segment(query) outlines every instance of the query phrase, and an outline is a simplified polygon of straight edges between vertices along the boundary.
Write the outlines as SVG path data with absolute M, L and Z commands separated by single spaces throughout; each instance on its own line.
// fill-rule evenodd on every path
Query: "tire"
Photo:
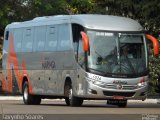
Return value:
M 65 100 L 67 106 L 70 106 L 70 102 L 69 97 L 70 88 L 71 86 L 66 84 L 64 88 Z
M 122 108 L 127 107 L 127 100 L 120 100 L 118 103 L 118 107 Z
M 33 104 L 36 105 L 40 105 L 41 101 L 41 97 L 37 96 L 32 96 L 33 98 Z
M 110 105 L 116 105 L 116 104 L 114 100 L 107 100 L 107 104 Z
M 107 104 L 112 105 L 117 105 L 118 107 L 123 108 L 127 106 L 127 100 L 107 100 Z
M 41 98 L 38 96 L 30 95 L 29 90 L 29 86 L 27 81 L 25 81 L 23 85 L 22 93 L 23 95 L 23 100 L 24 104 L 29 105 L 39 105 L 41 102 Z
M 75 97 L 72 93 L 73 89 L 72 91 L 72 86 L 70 84 L 66 84 L 65 87 L 65 101 L 68 106 L 74 106 L 72 107 L 77 106 L 81 106 L 83 103 L 83 99 L 81 98 Z

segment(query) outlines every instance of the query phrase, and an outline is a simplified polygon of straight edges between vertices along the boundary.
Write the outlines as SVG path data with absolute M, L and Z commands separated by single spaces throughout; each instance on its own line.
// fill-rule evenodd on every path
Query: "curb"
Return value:
M 146 99 L 145 101 L 139 100 L 128 100 L 128 103 L 145 103 L 145 104 L 149 103 L 156 104 L 160 104 L 160 99 Z M 22 96 L 0 96 L 0 100 L 3 100 L 1 101 L 6 100 L 14 100 L 12 101 L 16 100 L 14 101 L 19 100 L 23 100 Z M 46 101 L 52 100 L 57 101 L 64 101 L 64 99 L 43 99 Z M 94 100 L 93 99 L 93 101 L 94 101 Z M 95 102 L 96 102 L 96 101 L 95 100 Z
M 129 103 L 139 103 L 152 104 L 160 104 L 160 99 L 146 99 L 145 101 L 139 100 L 128 100 Z
M 24 99 L 20 96 L 0 96 L 0 100 L 22 100 Z

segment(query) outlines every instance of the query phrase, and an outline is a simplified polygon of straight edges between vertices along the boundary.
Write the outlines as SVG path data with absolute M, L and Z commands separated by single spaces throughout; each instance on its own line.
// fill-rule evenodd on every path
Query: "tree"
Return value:
M 158 37 L 160 28 L 160 22 L 159 24 L 160 16 L 159 12 L 160 10 L 160 2 L 157 0 L 152 1 L 148 0 L 95 0 L 95 3 L 94 12 L 104 14 L 115 15 L 128 17 L 136 20 L 140 22 L 143 27 L 152 34 L 157 37 Z
M 91 13 L 94 5 L 94 0 L 68 0 L 67 5 L 67 10 L 69 14 L 84 14 Z

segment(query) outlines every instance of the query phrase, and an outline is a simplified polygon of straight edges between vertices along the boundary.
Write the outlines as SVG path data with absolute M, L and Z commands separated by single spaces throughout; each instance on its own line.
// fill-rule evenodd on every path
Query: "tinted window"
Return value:
M 35 39 L 34 44 L 34 50 L 37 51 L 44 51 L 45 46 L 46 34 L 46 26 L 38 26 L 40 27 L 35 27 L 35 36 L 34 41 Z
M 83 44 L 80 32 L 85 30 L 84 29 L 82 26 L 81 26 L 77 24 L 72 24 L 72 30 L 73 44 L 74 51 L 76 59 L 82 67 L 83 65 L 84 59 Z
M 23 29 L 15 29 L 14 32 L 14 43 L 15 51 L 17 52 L 21 52 L 22 41 L 23 37 Z
M 6 54 L 8 51 L 8 43 L 9 35 L 9 31 L 7 30 L 4 35 L 5 35 L 5 39 L 4 37 L 5 40 L 3 42 L 3 54 Z
M 26 28 L 28 29 L 24 29 L 23 35 L 22 46 L 22 52 L 32 52 L 33 40 L 33 31 L 34 33 L 33 28 Z
M 47 28 L 46 39 L 45 50 L 48 51 L 55 51 L 57 47 L 57 26 L 48 26 Z
M 5 34 L 5 40 L 8 40 L 9 36 L 9 31 L 6 31 Z
M 83 46 L 83 42 L 81 38 L 79 39 L 78 50 L 78 62 L 81 67 L 84 67 L 85 64 L 83 63 L 85 62 L 84 59 L 84 55 Z
M 68 24 L 63 24 L 58 26 L 60 27 L 58 28 L 59 30 L 58 29 L 59 33 L 59 50 L 69 50 L 71 47 L 70 37 L 69 26 Z

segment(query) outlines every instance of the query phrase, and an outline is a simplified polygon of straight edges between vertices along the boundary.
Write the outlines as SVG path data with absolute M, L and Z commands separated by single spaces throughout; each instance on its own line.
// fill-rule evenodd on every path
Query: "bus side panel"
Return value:
M 30 81 L 29 76 L 29 75 L 26 69 L 26 66 L 25 61 L 20 62 L 18 61 L 21 61 L 21 57 L 20 53 L 16 53 L 15 49 L 14 38 L 13 30 L 10 30 L 9 38 L 8 43 L 9 41 L 8 48 L 8 53 L 6 58 L 4 55 L 3 60 L 3 68 L 5 72 L 4 72 L 3 76 L 2 85 L 4 87 L 2 87 L 4 91 L 12 93 L 17 93 L 22 92 L 22 80 L 24 76 L 25 75 Z M 32 89 L 30 89 L 30 93 L 32 93 Z M 31 88 L 32 88 L 31 84 L 30 87 Z M 29 83 L 30 85 L 30 82 Z
M 22 59 L 24 59 L 26 63 L 26 68 L 30 76 L 30 81 L 32 86 L 32 90 L 33 94 L 44 95 L 63 96 L 64 94 L 64 88 L 65 80 L 68 76 L 69 77 L 73 80 L 73 82 L 75 81 L 75 77 L 74 73 L 76 66 L 76 64 L 74 56 L 74 52 L 70 50 L 71 51 L 67 51 L 45 52 L 39 52 L 29 53 L 25 54 Z M 31 59 L 26 59 L 29 58 Z
M 77 79 L 76 75 L 77 77 L 77 74 L 74 74 L 76 70 L 77 65 L 75 59 L 74 52 L 72 50 L 68 50 L 68 51 L 63 52 L 63 54 L 59 54 L 59 58 L 61 58 L 61 64 L 60 62 L 61 66 L 60 66 L 61 68 L 59 69 L 63 69 L 61 71 L 61 81 L 59 83 L 58 91 L 61 91 L 61 94 L 64 94 L 64 89 L 65 81 L 67 78 L 71 80 L 73 86 L 74 85 L 75 85 Z
M 8 42 L 9 40 L 8 39 L 9 31 L 6 27 L 4 34 L 3 48 L 2 63 L 2 74 L 1 78 L 2 82 L 2 90 L 4 91 L 8 91 L 8 87 L 7 72 L 7 68 L 8 54 Z
M 7 73 L 7 65 L 8 57 L 8 53 L 4 53 L 3 51 L 2 62 L 2 74 L 1 78 L 2 82 L 2 89 L 3 91 L 7 91 L 8 87 L 6 86 L 8 86 Z M 8 44 L 6 43 L 5 42 L 4 40 L 4 43 L 5 44 Z M 4 47 L 3 50 L 4 52 Z M 3 46 L 4 46 L 4 45 L 3 44 Z

